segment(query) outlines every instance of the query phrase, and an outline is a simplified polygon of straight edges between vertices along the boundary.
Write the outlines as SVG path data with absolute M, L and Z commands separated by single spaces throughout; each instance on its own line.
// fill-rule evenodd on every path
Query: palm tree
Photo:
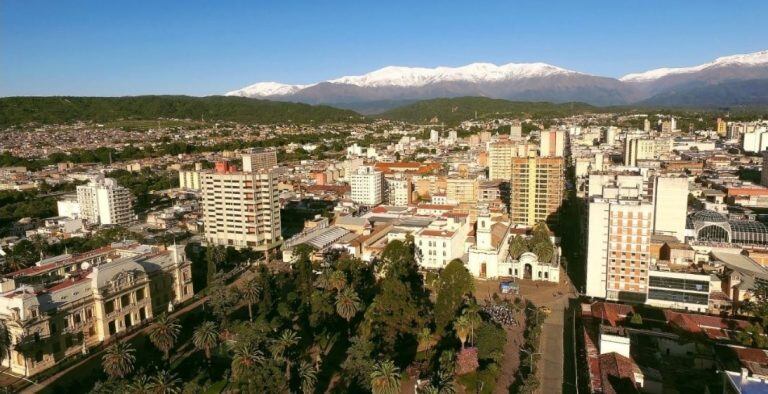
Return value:
M 347 283 L 347 279 L 345 273 L 340 270 L 334 270 L 330 275 L 328 280 L 330 288 L 331 288 L 337 291 L 341 291 L 345 287 Z
M 107 348 L 102 358 L 102 365 L 105 372 L 112 378 L 123 378 L 132 372 L 134 367 L 135 358 L 134 354 L 135 350 L 128 342 L 117 342 Z
M 292 366 L 291 358 L 287 356 L 287 354 L 293 346 L 299 343 L 300 338 L 293 330 L 287 329 L 282 331 L 280 336 L 274 340 L 272 349 L 274 357 L 285 362 L 285 373 L 288 381 L 290 382 L 291 378 L 291 364 Z
M 128 385 L 126 390 L 127 394 L 144 394 L 150 392 L 152 387 L 150 378 L 146 375 L 140 374 L 133 379 Z
M 467 316 L 460 316 L 454 323 L 454 328 L 458 337 L 462 344 L 462 350 L 464 347 L 469 334 L 470 328 L 470 324 L 469 320 Z
M 360 298 L 352 288 L 345 288 L 339 293 L 337 295 L 335 304 L 337 313 L 348 322 L 357 314 L 360 309 Z
M 153 345 L 163 352 L 165 361 L 169 359 L 169 352 L 174 346 L 180 332 L 181 327 L 174 318 L 169 318 L 167 314 L 164 313 L 155 320 L 149 328 L 149 338 Z
M 309 362 L 305 361 L 301 363 L 299 370 L 299 375 L 301 379 L 301 386 L 302 392 L 306 394 L 313 393 L 317 382 L 317 371 L 315 367 Z
M 156 394 L 177 394 L 181 392 L 180 386 L 181 380 L 174 374 L 165 370 L 161 370 L 151 378 L 149 386 L 149 393 Z
M 254 367 L 264 362 L 265 360 L 264 355 L 252 342 L 243 342 L 235 345 L 234 350 L 234 355 L 232 363 L 232 371 L 234 377 L 239 377 L 244 375 Z
M 260 298 L 262 290 L 261 285 L 257 278 L 253 277 L 245 282 L 243 286 L 239 289 L 243 298 L 246 302 L 248 307 L 249 316 L 249 320 L 253 321 L 252 305 L 258 302 Z
M 387 360 L 385 361 L 376 363 L 373 370 L 370 375 L 371 379 L 371 386 L 373 394 L 395 394 L 399 393 L 401 384 L 399 368 L 396 367 L 392 361 Z
M 219 341 L 219 336 L 218 329 L 215 323 L 207 320 L 199 325 L 194 332 L 192 338 L 193 344 L 198 350 L 203 350 L 208 361 L 210 363 L 212 349 L 218 345 Z
M 475 329 L 481 324 L 482 320 L 480 313 L 480 307 L 474 299 L 471 299 L 466 307 L 463 312 L 463 316 L 467 316 L 469 324 L 470 331 L 469 332 L 469 341 L 474 345 L 475 335 Z
M 315 280 L 314 285 L 318 288 L 322 289 L 326 289 L 330 287 L 330 276 L 332 271 L 329 269 L 324 269 L 317 277 Z
M 435 342 L 432 331 L 428 327 L 424 327 L 417 335 L 418 344 L 417 351 L 424 352 L 428 354 L 432 347 L 434 346 Z

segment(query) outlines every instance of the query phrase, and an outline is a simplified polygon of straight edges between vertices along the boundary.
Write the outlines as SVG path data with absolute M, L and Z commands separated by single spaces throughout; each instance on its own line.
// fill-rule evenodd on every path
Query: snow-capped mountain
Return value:
M 254 97 L 263 97 L 289 95 L 313 85 L 291 85 L 274 82 L 260 82 L 237 90 L 226 93 L 227 96 Z
M 737 81 L 768 79 L 768 50 L 755 53 L 722 57 L 708 63 L 692 67 L 664 68 L 626 75 L 618 79 L 591 75 L 543 63 L 512 63 L 501 65 L 486 63 L 475 63 L 458 67 L 437 67 L 433 68 L 393 66 L 385 67 L 363 75 L 347 76 L 307 85 L 291 85 L 272 82 L 257 83 L 225 94 L 237 96 L 330 105 L 363 111 L 380 110 L 393 107 L 406 101 L 445 97 L 476 96 L 517 100 L 562 102 L 579 101 L 597 105 L 631 104 L 637 102 L 653 104 L 656 96 L 663 97 L 662 101 L 668 105 L 689 105 L 692 92 L 703 94 L 721 84 Z M 734 93 L 724 94 L 720 91 L 717 96 L 724 106 L 733 103 L 743 104 L 745 99 L 737 97 L 729 98 Z M 731 86 L 727 92 L 739 92 Z M 758 97 L 753 94 L 748 101 Z
M 435 83 L 461 81 L 477 83 L 490 82 L 539 77 L 543 77 L 551 75 L 580 74 L 576 72 L 542 63 L 512 63 L 500 66 L 489 63 L 475 63 L 460 67 L 454 67 L 418 68 L 389 66 L 361 76 L 350 76 L 329 80 L 328 83 L 346 84 L 364 87 L 380 87 L 387 86 L 410 87 L 417 87 Z
M 744 54 L 721 57 L 711 62 L 696 66 L 675 68 L 661 68 L 639 73 L 630 73 L 618 79 L 624 82 L 647 82 L 670 76 L 695 73 L 713 68 L 728 67 L 753 67 L 757 66 L 768 65 L 768 50 L 748 54 Z

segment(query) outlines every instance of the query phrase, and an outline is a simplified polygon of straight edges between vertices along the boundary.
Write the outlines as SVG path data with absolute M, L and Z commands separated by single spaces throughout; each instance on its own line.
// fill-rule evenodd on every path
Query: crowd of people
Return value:
M 492 320 L 502 325 L 509 326 L 517 326 L 517 321 L 514 316 L 515 312 L 509 304 L 505 303 L 490 303 L 485 305 L 482 309 Z

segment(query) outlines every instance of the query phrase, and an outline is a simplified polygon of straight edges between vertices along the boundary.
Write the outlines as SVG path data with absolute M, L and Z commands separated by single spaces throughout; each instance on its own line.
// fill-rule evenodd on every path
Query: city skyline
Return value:
M 363 5 L 348 3 L 333 6 L 296 3 L 286 5 L 231 3 L 225 8 L 202 3 L 133 4 L 126 6 L 88 2 L 60 4 L 43 2 L 32 4 L 3 4 L 0 40 L 6 54 L 0 61 L 0 96 L 29 95 L 80 95 L 113 96 L 147 94 L 216 95 L 260 81 L 307 84 L 348 75 L 361 75 L 391 65 L 415 67 L 460 66 L 476 62 L 499 64 L 541 62 L 593 75 L 616 77 L 662 67 L 682 67 L 706 63 L 718 57 L 764 50 L 767 34 L 757 22 L 767 5 L 756 2 L 729 11 L 727 19 L 722 16 L 724 6 L 714 2 L 698 3 L 694 9 L 678 4 L 651 3 L 618 6 L 605 3 L 528 5 L 494 3 L 475 8 L 457 3 Z

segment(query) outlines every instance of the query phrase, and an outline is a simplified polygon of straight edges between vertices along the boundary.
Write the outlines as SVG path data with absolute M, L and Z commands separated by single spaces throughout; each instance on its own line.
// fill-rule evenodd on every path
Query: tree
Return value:
M 373 394 L 396 394 L 400 392 L 400 387 L 401 383 L 399 370 L 392 361 L 388 360 L 376 363 L 370 376 L 371 380 L 371 387 Z
M 454 328 L 456 332 L 458 338 L 461 342 L 462 349 L 463 349 L 467 340 L 469 333 L 470 329 L 470 325 L 469 320 L 466 316 L 460 316 L 454 323 Z
M 10 333 L 7 327 L 4 322 L 0 321 L 0 360 L 6 359 L 6 357 L 10 358 L 11 346 L 12 346 L 11 341 Z
M 285 376 L 290 383 L 291 377 L 291 368 L 292 362 L 289 354 L 292 348 L 298 344 L 300 337 L 292 330 L 286 329 L 281 332 L 279 337 L 273 341 L 272 351 L 275 358 L 284 362 L 285 364 Z
M 631 324 L 636 325 L 641 325 L 643 324 L 643 320 L 642 316 L 638 313 L 634 313 L 631 317 L 630 322 Z
M 308 394 L 314 392 L 317 381 L 317 371 L 315 367 L 309 362 L 303 361 L 299 368 L 299 376 L 301 380 L 301 388 L 303 393 Z
M 207 272 L 207 285 L 210 286 L 214 282 L 217 271 L 218 273 L 219 265 L 224 261 L 226 254 L 226 249 L 222 246 L 208 246 L 206 250 Z
M 532 245 L 531 251 L 537 256 L 539 261 L 547 263 L 551 261 L 554 255 L 554 247 L 549 239 L 542 241 Z
M 437 296 L 434 313 L 437 332 L 441 333 L 453 320 L 461 307 L 465 296 L 470 295 L 474 288 L 474 281 L 472 276 L 466 268 L 461 260 L 453 259 L 440 274 L 437 291 Z
M 520 235 L 516 235 L 515 237 L 510 240 L 509 251 L 510 256 L 515 260 L 519 259 L 522 254 L 528 251 L 528 246 L 524 238 Z
M 347 279 L 345 273 L 339 270 L 334 270 L 330 275 L 329 280 L 328 278 L 329 287 L 339 292 L 345 287 L 347 283 Z
M 384 351 L 395 351 L 398 339 L 410 335 L 416 335 L 424 319 L 423 309 L 416 295 L 412 293 L 406 284 L 396 278 L 387 276 L 382 282 L 380 291 L 366 311 L 365 321 L 382 345 Z
M 346 288 L 336 295 L 336 310 L 339 315 L 348 322 L 355 316 L 360 309 L 360 299 L 354 290 L 350 288 Z
M 351 343 L 346 353 L 348 355 L 342 364 L 342 368 L 344 375 L 352 379 L 365 389 L 369 389 L 371 381 L 370 377 L 374 367 L 373 356 L 374 346 L 370 339 L 358 336 L 351 338 Z
M 180 386 L 181 380 L 174 374 L 165 370 L 160 370 L 150 379 L 150 393 L 155 394 L 177 394 L 181 392 Z
M 135 360 L 135 350 L 128 342 L 117 342 L 107 348 L 102 358 L 102 365 L 106 373 L 112 378 L 123 378 L 133 371 Z
M 477 331 L 477 339 L 476 344 L 478 351 L 478 358 L 482 360 L 485 359 L 490 359 L 497 363 L 501 361 L 503 356 L 504 347 L 507 341 L 507 335 L 503 328 L 491 323 L 483 322 L 479 327 Z
M 763 327 L 758 324 L 750 324 L 743 330 L 737 331 L 736 336 L 736 340 L 745 346 L 763 348 L 768 347 L 768 340 L 765 335 Z
M 249 316 L 249 320 L 253 321 L 252 305 L 258 302 L 262 292 L 260 281 L 255 277 L 246 281 L 240 289 L 240 292 L 248 307 Z
M 152 388 L 151 384 L 151 380 L 146 374 L 141 374 L 133 378 L 129 384 L 128 384 L 126 392 L 129 394 L 142 394 L 149 393 Z
M 211 307 L 214 314 L 221 322 L 226 322 L 230 313 L 237 304 L 239 300 L 239 296 L 235 290 L 226 285 L 222 279 L 218 277 L 209 288 L 209 297 L 207 302 Z
M 153 345 L 163 352 L 164 356 L 164 359 L 168 360 L 170 351 L 174 346 L 180 332 L 181 327 L 174 318 L 169 318 L 167 314 L 164 313 L 155 320 L 149 328 L 149 338 Z
M 210 363 L 212 349 L 218 345 L 219 341 L 219 336 L 218 329 L 215 323 L 210 321 L 207 321 L 200 324 L 193 333 L 192 340 L 194 347 L 204 351 L 207 360 Z
M 255 367 L 261 364 L 265 361 L 264 354 L 251 342 L 238 342 L 234 348 L 234 355 L 232 363 L 232 369 L 233 377 L 239 378 L 246 375 Z

